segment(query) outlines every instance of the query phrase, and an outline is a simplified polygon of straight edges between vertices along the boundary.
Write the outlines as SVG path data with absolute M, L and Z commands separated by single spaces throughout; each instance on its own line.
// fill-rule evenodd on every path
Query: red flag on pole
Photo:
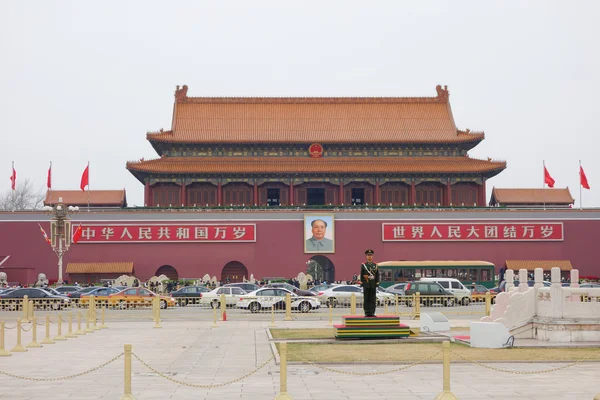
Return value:
M 14 169 L 14 164 L 13 162 L 12 173 L 12 174 L 10 178 L 11 182 L 11 188 L 13 191 L 16 190 L 16 181 L 17 177 L 15 167 Z
M 77 244 L 82 235 L 82 226 L 81 223 L 75 232 L 72 238 L 72 242 L 75 244 Z
M 46 242 L 51 245 L 51 240 L 47 235 L 45 231 L 39 223 L 38 224 L 40 229 L 43 235 Z
M 584 171 L 582 167 L 580 165 L 580 183 L 582 187 L 586 189 L 590 189 L 590 187 L 586 176 Z
M 47 188 L 50 189 L 51 189 L 52 184 L 51 173 L 52 164 L 50 162 L 50 164 L 47 175 Z
M 548 171 L 544 165 L 544 183 L 548 185 L 551 188 L 553 188 L 555 183 L 555 181 L 550 175 Z
M 85 187 L 89 185 L 89 164 L 88 164 L 83 173 L 81 179 L 80 187 L 82 191 L 85 191 Z

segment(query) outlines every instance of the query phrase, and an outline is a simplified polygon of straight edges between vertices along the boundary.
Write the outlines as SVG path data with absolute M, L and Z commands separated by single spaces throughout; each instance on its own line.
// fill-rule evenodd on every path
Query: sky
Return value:
M 83 170 L 90 161 L 90 189 L 127 189 L 128 205 L 143 205 L 143 185 L 124 168 L 127 161 L 158 157 L 145 138 L 146 132 L 170 128 L 175 85 L 189 85 L 188 96 L 391 97 L 436 96 L 435 85 L 448 85 L 452 110 L 458 128 L 486 132 L 486 139 L 469 153 L 473 157 L 507 160 L 507 169 L 487 182 L 487 200 L 493 187 L 542 188 L 544 161 L 558 188 L 568 186 L 579 207 L 579 159 L 592 188 L 583 192 L 583 207 L 600 207 L 600 163 L 597 158 L 600 130 L 595 122 L 600 104 L 600 23 L 600 2 L 594 1 L 308 1 L 296 2 L 274 1 L 35 1 L 1 0 L 0 5 L 0 122 L 4 131 L 0 135 L 0 173 L 1 194 L 10 190 L 11 161 L 15 162 L 19 182 L 27 178 L 41 189 L 45 188 L 48 165 L 52 160 L 53 190 L 78 189 Z

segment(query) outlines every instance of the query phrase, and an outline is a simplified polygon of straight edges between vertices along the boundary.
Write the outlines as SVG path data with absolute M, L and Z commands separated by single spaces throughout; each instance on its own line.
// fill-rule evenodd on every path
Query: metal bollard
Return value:
M 291 296 L 288 292 L 286 295 L 286 314 L 284 320 L 287 321 L 292 321 L 291 308 Z
M 387 298 L 384 298 L 384 315 L 388 315 L 389 314 L 388 309 L 388 303 Z
M 120 400 L 135 400 L 132 394 L 132 375 L 131 360 L 131 356 L 132 344 L 125 344 L 124 347 L 124 393 Z
M 287 391 L 287 342 L 282 342 L 279 347 L 280 365 L 280 393 L 276 396 L 275 400 L 294 400 Z
M 5 322 L 1 320 L 0 325 L 0 356 L 11 356 L 10 352 L 8 352 L 5 348 Z
M 104 306 L 103 308 L 102 306 L 101 317 L 101 323 L 100 328 L 103 329 L 107 329 L 108 327 L 105 323 L 105 316 L 106 306 Z
M 327 326 L 333 326 L 333 304 L 330 304 L 329 309 L 329 324 L 328 322 Z
M 274 327 L 276 326 L 275 322 L 274 311 L 275 308 L 274 305 L 272 305 L 271 310 L 271 320 L 270 327 Z
M 22 331 L 21 319 L 18 319 L 16 328 L 17 330 L 17 342 L 15 346 L 11 351 L 12 352 L 26 352 L 27 350 L 26 348 L 22 346 L 21 341 L 21 329 Z
M 488 290 L 485 294 L 485 310 L 486 316 L 490 316 L 491 314 L 491 295 L 489 291 Z
M 29 314 L 28 313 L 28 307 L 29 303 L 28 299 L 28 295 L 24 295 L 22 302 L 22 312 L 23 314 L 22 319 L 27 319 Z
M 57 336 L 55 337 L 54 338 L 55 341 L 63 341 L 67 339 L 62 335 L 62 318 L 60 314 L 61 313 L 57 313 Z
M 161 320 L 160 319 L 160 299 L 157 297 L 155 297 L 154 300 L 154 305 L 155 313 L 154 311 L 155 316 L 154 321 L 155 319 L 155 324 L 154 328 L 162 328 L 162 326 L 160 324 Z
M 356 315 L 356 294 L 354 293 L 351 294 L 350 310 L 350 314 L 352 315 Z
M 414 315 L 414 319 L 420 319 L 420 309 L 421 303 L 420 296 L 420 292 L 416 292 L 413 296 L 413 304 L 414 308 L 413 311 Z
M 52 344 L 56 343 L 50 338 L 50 317 L 48 316 L 46 316 L 45 325 L 45 338 L 42 340 L 41 344 Z
M 225 294 L 221 294 L 220 296 L 221 310 L 221 320 L 224 321 L 225 321 L 226 317 L 226 301 Z
M 27 310 L 28 314 L 27 319 L 28 321 L 32 321 L 34 314 L 34 302 L 33 300 L 29 300 L 28 302 L 28 306 Z
M 72 314 L 69 310 L 68 315 L 68 333 L 64 336 L 67 338 L 75 338 L 78 336 L 74 334 L 72 330 Z
M 90 314 L 89 309 L 88 311 L 88 315 L 86 319 L 86 327 L 84 330 L 84 332 L 89 333 L 93 333 L 94 331 L 90 326 L 91 315 Z
M 97 320 L 98 320 L 97 316 L 96 299 L 94 295 L 90 296 L 93 298 L 92 304 L 93 304 L 92 312 L 93 318 L 93 325 L 92 329 L 96 331 L 101 329 L 102 328 L 97 325 Z
M 450 387 L 450 342 L 445 340 L 442 344 L 443 354 L 443 391 L 435 397 L 435 400 L 458 400 L 458 398 L 451 392 Z
M 399 315 L 399 297 L 397 293 L 395 296 L 395 315 Z
M 37 348 L 42 347 L 37 341 L 37 321 L 35 315 L 32 319 L 32 341 L 25 347 L 30 348 Z
M 77 331 L 74 333 L 77 335 L 84 335 L 86 334 L 84 330 L 82 330 L 81 323 L 81 313 L 79 309 L 77 311 Z

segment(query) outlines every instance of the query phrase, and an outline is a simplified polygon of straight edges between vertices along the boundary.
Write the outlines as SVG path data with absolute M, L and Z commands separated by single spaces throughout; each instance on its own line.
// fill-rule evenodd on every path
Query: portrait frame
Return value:
M 303 236 L 304 242 L 304 254 L 331 254 L 335 253 L 335 215 L 330 213 L 312 213 L 304 215 Z M 325 230 L 325 234 L 322 240 L 316 241 L 313 232 L 312 222 L 316 220 L 324 221 L 326 225 Z M 320 249 L 319 246 L 323 246 Z

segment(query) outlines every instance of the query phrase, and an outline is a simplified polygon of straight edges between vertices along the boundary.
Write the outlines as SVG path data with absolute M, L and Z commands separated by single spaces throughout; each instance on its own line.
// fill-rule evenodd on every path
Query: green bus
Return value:
M 388 287 L 397 283 L 418 280 L 425 277 L 430 278 L 438 277 L 449 278 L 455 278 L 459 280 L 464 284 L 480 284 L 486 287 L 491 288 L 495 286 L 495 267 L 493 263 L 482 261 L 387 261 L 378 263 L 380 274 L 380 283 L 383 288 Z

